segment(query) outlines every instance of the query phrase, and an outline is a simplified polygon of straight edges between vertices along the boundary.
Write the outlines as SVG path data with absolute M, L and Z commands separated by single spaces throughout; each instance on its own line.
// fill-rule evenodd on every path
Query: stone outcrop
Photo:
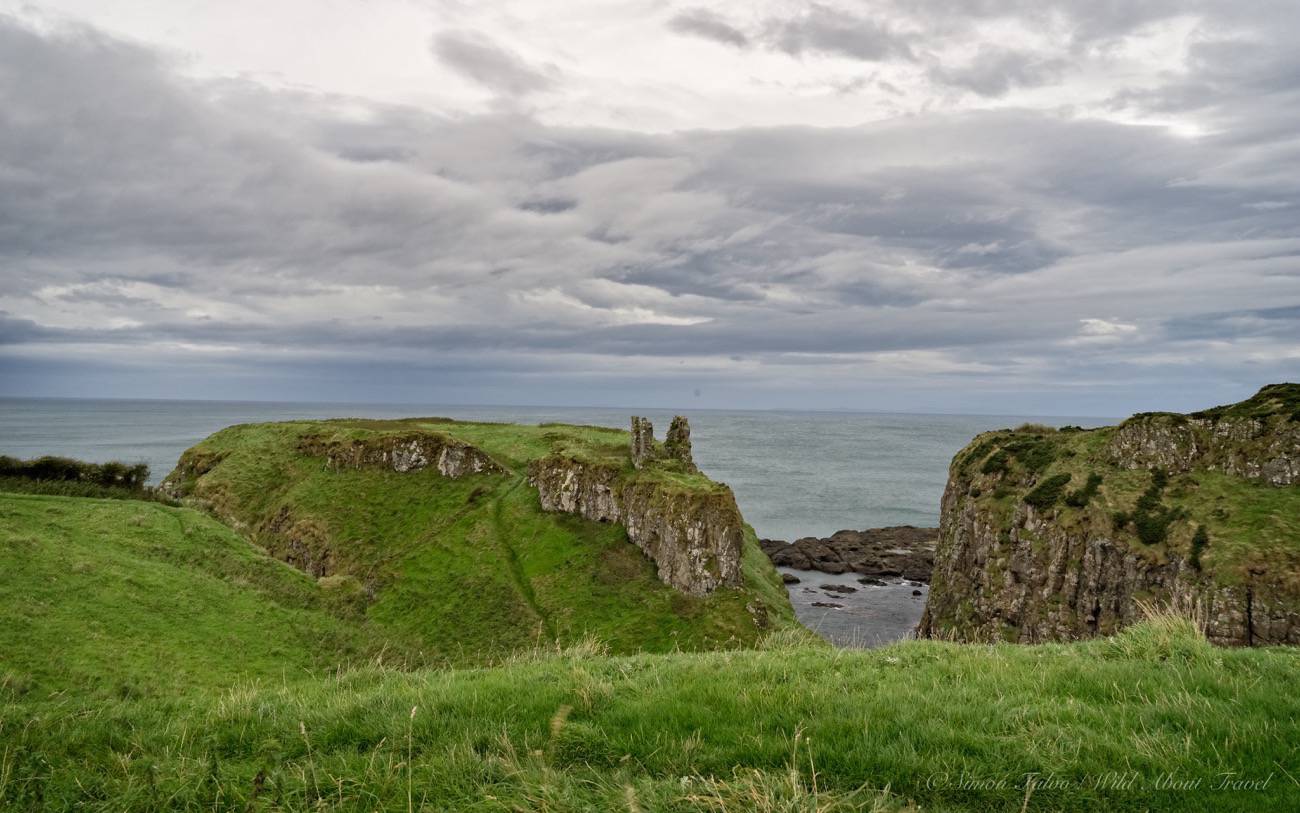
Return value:
M 778 540 L 761 539 L 759 544 L 775 565 L 834 574 L 853 573 L 874 577 L 902 577 L 913 581 L 928 582 L 933 568 L 939 529 L 908 526 L 894 526 L 860 531 L 842 530 L 826 538 L 807 537 L 788 543 Z
M 1272 489 L 1296 489 L 1300 444 L 1300 417 L 1293 411 L 1300 387 L 1275 384 L 1248 402 L 1186 416 L 1161 413 L 1136 416 L 1117 427 L 1054 433 L 1032 429 L 983 435 L 955 457 L 941 504 L 941 523 L 931 589 L 918 635 L 972 641 L 1044 642 L 1108 635 L 1142 618 L 1145 606 L 1170 606 L 1197 617 L 1212 642 L 1225 645 L 1300 644 L 1300 549 L 1287 548 L 1285 514 L 1300 509 L 1300 491 L 1267 496 Z M 1207 536 L 1209 559 L 1203 563 L 1195 538 L 1209 523 L 1252 511 L 1266 498 L 1273 507 L 1260 526 L 1224 523 Z M 1241 487 L 1213 486 L 1213 498 L 1199 496 L 1204 471 L 1243 479 Z M 1047 487 L 1073 470 L 1072 493 Z M 1091 474 L 1101 488 L 1085 494 L 1079 471 Z M 1135 480 L 1130 471 L 1146 469 L 1153 474 Z
M 667 459 L 674 460 L 681 464 L 687 471 L 697 471 L 693 458 L 689 424 L 686 418 L 682 416 L 675 416 L 671 422 L 664 445 L 664 451 Z
M 739 586 L 742 582 L 740 563 L 743 535 L 743 520 L 730 489 L 715 483 L 711 488 L 685 489 L 656 478 L 627 474 L 621 467 L 552 455 L 533 462 L 529 469 L 529 483 L 537 488 L 543 510 L 575 514 L 596 521 L 623 524 L 629 537 L 655 564 L 661 581 L 690 595 L 704 595 L 722 587 Z
M 917 632 L 922 636 L 972 641 L 1005 640 L 1026 643 L 1068 640 L 1111 634 L 1143 617 L 1142 603 L 1174 607 L 1200 618 L 1211 641 L 1222 645 L 1300 644 L 1300 604 L 1265 573 L 1250 574 L 1245 583 L 1220 585 L 1179 556 L 1163 561 L 1155 552 L 1135 549 L 1130 541 L 1116 539 L 1114 534 L 1061 523 L 1055 511 L 1045 513 L 1021 502 L 1006 522 L 998 519 L 956 481 L 945 492 L 942 507 L 941 538 L 929 599 Z
M 638 470 L 653 462 L 662 461 L 674 461 L 682 471 L 689 472 L 698 471 L 693 459 L 689 422 L 684 416 L 675 416 L 671 423 L 664 443 L 661 447 L 654 439 L 652 422 L 646 418 L 634 416 L 631 419 L 631 455 L 633 466 Z
M 1108 448 L 1112 462 L 1121 468 L 1134 469 L 1162 468 L 1172 473 L 1188 472 L 1195 468 L 1217 471 L 1281 487 L 1300 483 L 1300 423 L 1282 414 L 1263 418 L 1217 419 L 1159 413 L 1134 417 L 1117 427 Z
M 479 473 L 501 473 L 505 470 L 487 454 L 473 445 L 435 433 L 425 432 L 410 432 L 401 434 L 381 434 L 360 438 L 329 438 L 319 435 L 307 435 L 299 442 L 299 451 L 307 455 L 325 458 L 327 467 L 334 469 L 386 468 L 401 474 L 433 467 L 444 477 L 456 478 Z
M 657 457 L 656 452 L 652 422 L 646 418 L 635 416 L 631 417 L 631 457 L 634 468 L 640 469 Z

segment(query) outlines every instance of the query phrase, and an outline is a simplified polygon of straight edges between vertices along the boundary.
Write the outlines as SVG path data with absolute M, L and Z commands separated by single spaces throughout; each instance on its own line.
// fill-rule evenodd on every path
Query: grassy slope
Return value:
M 987 647 L 913 641 L 870 652 L 837 651 L 788 631 L 758 650 L 609 656 L 590 645 L 517 657 L 493 668 L 378 669 L 361 657 L 384 645 L 367 621 L 333 607 L 312 580 L 253 549 L 222 526 L 193 511 L 151 503 L 0 494 L 0 706 L 0 809 L 161 810 L 831 810 L 856 802 L 891 810 L 915 802 L 925 809 L 1022 810 L 1027 772 L 1050 777 L 1030 792 L 1029 809 L 1161 809 L 1280 810 L 1299 793 L 1296 742 L 1300 740 L 1300 653 L 1285 649 L 1217 650 L 1184 625 L 1148 622 L 1111 639 L 1072 645 Z M 1213 790 L 1224 774 L 1268 782 L 1262 790 Z M 1160 790 L 1163 777 L 1202 784 L 1194 790 Z M 338 662 L 363 664 L 336 674 Z
M 309 577 L 261 553 L 216 521 L 193 511 L 148 502 L 0 494 L 0 665 L 11 683 L 40 693 L 71 689 L 86 695 L 145 695 L 186 687 L 224 686 L 249 677 L 284 677 L 369 657 L 386 642 L 361 620 L 334 606 Z
M 541 511 L 536 492 L 525 483 L 527 461 L 557 449 L 577 455 L 620 461 L 626 458 L 626 433 L 600 428 L 456 423 L 441 421 L 355 421 L 243 425 L 218 432 L 194 448 L 200 454 L 224 454 L 221 463 L 198 480 L 193 494 L 211 502 L 218 513 L 256 531 L 281 509 L 316 524 L 329 540 L 339 569 L 374 587 L 376 598 L 366 612 L 385 628 L 420 640 L 428 653 L 452 662 L 482 661 L 547 641 L 572 642 L 592 634 L 618 652 L 713 648 L 751 643 L 761 634 L 745 605 L 757 602 L 766 606 L 773 627 L 794 624 L 784 588 L 749 532 L 745 552 L 746 589 L 719 591 L 706 598 L 687 597 L 657 581 L 653 565 L 627 540 L 623 528 Z M 448 480 L 429 470 L 401 474 L 376 470 L 328 472 L 319 460 L 298 455 L 296 445 L 303 433 L 324 431 L 343 436 L 416 428 L 445 433 L 482 447 L 510 471 Z M 718 488 L 703 475 L 663 474 L 681 488 Z
M 0 683 L 0 730 L 4 735 L 0 801 L 17 806 L 96 810 L 219 809 L 262 810 L 834 810 L 856 802 L 882 808 L 1009 810 L 1281 810 L 1300 793 L 1295 742 L 1300 741 L 1300 699 L 1294 690 L 1300 652 L 1277 649 L 1225 651 L 1211 648 L 1187 626 L 1156 623 L 1132 627 L 1117 638 L 1070 645 L 980 646 L 911 641 L 879 650 L 845 652 L 806 642 L 769 650 L 610 657 L 584 650 L 531 658 L 489 669 L 399 672 L 363 668 L 335 678 L 84 703 L 76 696 L 43 697 Z M 1257 790 L 1215 790 L 1224 776 L 1266 783 Z M 1160 789 L 1169 780 L 1200 783 L 1192 789 Z M 1025 787 L 1029 773 L 1044 777 L 1032 791 Z

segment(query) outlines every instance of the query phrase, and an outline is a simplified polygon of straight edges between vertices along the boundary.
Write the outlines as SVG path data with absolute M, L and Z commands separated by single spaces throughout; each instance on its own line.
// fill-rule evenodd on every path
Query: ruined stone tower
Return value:
M 685 417 L 677 416 L 673 418 L 662 450 L 657 448 L 654 439 L 652 421 L 635 415 L 631 419 L 631 454 L 634 467 L 639 470 L 648 462 L 658 459 L 678 460 L 688 471 L 697 471 L 693 459 L 689 423 Z
M 689 471 L 697 471 L 693 461 L 689 422 L 682 416 L 675 416 L 670 425 L 664 446 L 667 457 L 680 461 Z
M 631 454 L 634 468 L 641 469 L 645 463 L 654 459 L 655 453 L 652 422 L 648 419 L 632 415 L 631 422 Z

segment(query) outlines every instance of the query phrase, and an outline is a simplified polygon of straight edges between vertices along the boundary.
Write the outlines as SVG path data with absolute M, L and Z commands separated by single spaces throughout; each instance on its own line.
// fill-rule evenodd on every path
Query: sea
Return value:
M 695 460 L 707 475 L 732 487 L 743 515 L 761 537 L 788 541 L 807 536 L 825 537 L 839 529 L 861 529 L 894 525 L 936 526 L 950 459 L 979 432 L 1030 423 L 1095 427 L 1116 422 L 1111 418 L 747 410 L 688 410 Z M 21 458 L 52 454 L 99 462 L 111 460 L 148 463 L 153 483 L 165 477 L 184 450 L 220 428 L 239 423 L 339 417 L 444 417 L 467 420 L 527 423 L 561 422 L 626 428 L 633 413 L 651 418 L 661 438 L 675 412 L 657 409 L 615 408 L 155 400 L 30 399 L 0 398 L 0 453 Z M 789 587 L 799 619 L 835 643 L 848 646 L 873 646 L 906 636 L 919 618 L 927 587 L 902 583 L 870 588 L 847 576 L 792 572 L 802 581 Z M 821 592 L 822 584 L 850 585 L 857 593 Z

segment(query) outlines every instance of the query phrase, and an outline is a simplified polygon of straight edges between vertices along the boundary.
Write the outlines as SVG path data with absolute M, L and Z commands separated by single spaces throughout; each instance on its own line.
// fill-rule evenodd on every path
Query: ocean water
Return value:
M 1113 422 L 1103 418 L 1047 418 L 1032 416 L 969 416 L 823 412 L 699 410 L 684 412 L 690 419 L 696 461 L 706 474 L 731 486 L 746 519 L 761 537 L 791 540 L 803 536 L 826 536 L 837 530 L 904 524 L 936 526 L 940 499 L 952 456 L 980 432 L 1030 422 L 1092 426 Z M 475 420 L 535 423 L 556 421 L 626 428 L 633 413 L 651 417 L 661 440 L 673 413 L 668 411 L 571 407 L 532 407 L 127 400 L 15 399 L 0 399 L 0 453 L 24 458 L 50 453 L 94 461 L 148 462 L 153 483 L 163 479 L 185 449 L 217 430 L 233 424 L 303 418 L 436 416 Z
M 791 540 L 805 536 L 827 536 L 837 530 L 905 524 L 935 527 L 950 458 L 980 432 L 1030 422 L 1094 426 L 1112 422 L 1107 419 L 810 412 L 690 410 L 695 461 L 706 474 L 731 486 L 744 516 L 761 537 Z M 183 451 L 211 433 L 232 424 L 305 418 L 441 416 L 462 419 L 528 423 L 559 422 L 626 427 L 633 412 L 652 418 L 661 439 L 673 413 L 661 410 L 587 408 L 173 401 L 0 399 L 0 454 L 23 457 L 53 454 L 100 462 L 110 460 L 148 463 L 155 483 L 170 471 Z M 908 636 L 920 618 L 927 587 L 898 580 L 882 588 L 860 585 L 854 574 L 834 575 L 793 570 L 803 581 L 788 588 L 799 621 L 840 646 L 875 646 Z M 828 583 L 856 587 L 856 593 L 840 593 L 820 589 Z

